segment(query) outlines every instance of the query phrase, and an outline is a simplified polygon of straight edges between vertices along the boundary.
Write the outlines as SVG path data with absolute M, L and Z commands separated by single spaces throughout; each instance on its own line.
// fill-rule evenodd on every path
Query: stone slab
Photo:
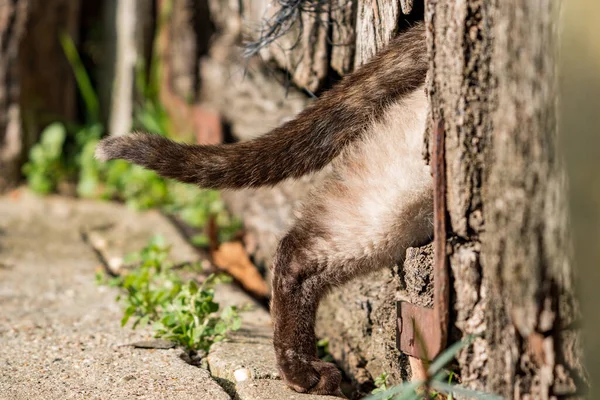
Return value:
M 259 380 L 255 381 L 248 381 L 242 382 L 237 385 L 238 395 L 240 400 L 314 400 L 339 399 L 338 397 L 303 394 L 297 393 L 285 386 L 282 381 L 270 380 Z
M 100 264 L 96 254 L 82 238 L 82 232 L 91 227 L 121 223 L 127 223 L 138 227 L 137 232 L 142 246 L 152 233 L 162 233 L 173 245 L 174 251 L 185 258 L 194 254 L 165 218 L 156 212 L 136 213 L 118 204 L 75 200 L 58 197 L 39 198 L 23 190 L 0 198 L 0 399 L 190 399 L 223 400 L 231 398 L 211 377 L 208 371 L 189 365 L 180 358 L 181 349 L 154 350 L 136 349 L 126 344 L 152 339 L 151 332 L 142 329 L 134 330 L 120 327 L 121 309 L 115 301 L 116 290 L 95 285 L 94 275 Z M 134 245 L 133 235 L 123 235 L 122 241 Z
M 242 326 L 240 330 L 231 334 L 228 340 L 213 345 L 208 356 L 209 367 L 213 376 L 227 380 L 234 384 L 245 379 L 279 379 L 273 348 L 272 337 L 272 328 L 269 313 L 259 306 L 253 306 L 252 310 L 242 313 Z M 222 306 L 229 305 L 235 305 L 242 306 L 247 303 L 247 295 L 235 287 L 223 287 L 216 291 L 216 299 Z
M 130 344 L 154 340 L 149 329 L 120 328 L 121 308 L 115 301 L 117 290 L 95 284 L 95 272 L 102 269 L 100 259 L 120 259 L 127 253 L 141 249 L 152 235 L 161 234 L 172 247 L 171 257 L 175 262 L 202 261 L 202 255 L 189 245 L 168 220 L 158 212 L 135 212 L 119 204 L 72 199 L 56 196 L 38 197 L 22 189 L 0 198 L 0 365 L 0 399 L 155 399 L 278 399 L 285 398 L 309 400 L 328 397 L 300 395 L 287 388 L 279 378 L 272 345 L 272 326 L 268 312 L 235 285 L 219 285 L 216 290 L 216 299 L 222 306 L 236 305 L 247 310 L 242 313 L 242 328 L 225 341 L 213 345 L 208 357 L 209 371 L 187 364 L 182 349 L 146 349 L 136 348 Z

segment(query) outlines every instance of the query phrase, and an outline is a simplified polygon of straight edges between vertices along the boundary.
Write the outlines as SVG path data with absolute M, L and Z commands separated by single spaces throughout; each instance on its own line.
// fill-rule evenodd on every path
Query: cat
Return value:
M 428 65 L 424 26 L 421 22 L 391 41 L 389 45 L 366 64 L 344 78 L 292 120 L 251 141 L 221 145 L 193 145 L 177 143 L 161 136 L 141 133 L 103 139 L 95 150 L 98 160 L 124 159 L 157 172 L 163 176 L 206 188 L 237 189 L 270 185 L 318 171 L 330 164 L 330 172 L 313 190 L 300 208 L 294 225 L 279 243 L 272 267 L 272 290 L 271 311 L 274 327 L 274 345 L 278 367 L 285 383 L 297 392 L 343 396 L 340 390 L 341 374 L 335 365 L 321 361 L 317 356 L 314 331 L 316 311 L 320 300 L 328 290 L 358 276 L 391 265 L 403 259 L 407 248 L 428 242 L 432 235 L 433 194 L 431 173 L 422 156 L 427 110 L 425 81 Z

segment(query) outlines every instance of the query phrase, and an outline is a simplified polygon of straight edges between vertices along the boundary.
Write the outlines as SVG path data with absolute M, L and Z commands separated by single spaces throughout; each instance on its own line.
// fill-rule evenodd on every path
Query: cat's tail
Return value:
M 157 135 L 140 133 L 123 136 L 106 138 L 100 142 L 96 150 L 96 157 L 100 160 L 123 159 L 155 171 L 163 176 L 207 188 L 237 188 L 273 185 L 287 178 L 295 178 L 322 169 L 349 144 L 368 132 L 368 127 L 382 117 L 387 107 L 423 85 L 428 65 L 425 44 L 425 33 L 423 25 L 419 24 L 392 41 L 386 49 L 323 95 L 294 119 L 262 136 L 250 141 L 223 145 L 193 145 L 178 143 Z

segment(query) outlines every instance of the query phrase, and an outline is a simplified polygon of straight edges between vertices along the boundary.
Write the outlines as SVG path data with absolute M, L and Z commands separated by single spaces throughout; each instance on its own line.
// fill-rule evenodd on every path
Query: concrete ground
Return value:
M 172 258 L 176 261 L 193 261 L 201 257 L 185 241 L 167 219 L 157 212 L 136 213 L 119 204 L 70 199 L 53 196 L 40 198 L 22 189 L 0 198 L 0 399 L 196 399 L 217 400 L 229 398 L 271 400 L 287 399 L 314 400 L 328 397 L 296 394 L 285 387 L 277 375 L 272 348 L 272 334 L 268 313 L 257 305 L 244 315 L 242 329 L 225 342 L 214 345 L 208 357 L 210 371 L 188 364 L 181 349 L 139 349 L 130 345 L 136 342 L 153 339 L 149 329 L 120 328 L 121 308 L 115 300 L 116 290 L 95 284 L 95 272 L 102 268 L 98 254 L 99 247 L 106 261 L 118 264 L 119 256 L 141 248 L 153 234 L 162 234 L 172 246 Z M 222 285 L 217 292 L 221 304 L 245 304 L 253 300 L 232 285 Z

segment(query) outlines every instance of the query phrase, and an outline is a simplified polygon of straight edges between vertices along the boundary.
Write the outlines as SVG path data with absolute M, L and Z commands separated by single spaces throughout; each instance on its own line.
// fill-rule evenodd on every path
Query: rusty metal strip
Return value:
M 417 358 L 431 360 L 445 348 L 447 341 L 449 318 L 449 281 L 446 248 L 446 179 L 444 147 L 445 137 L 444 123 L 441 119 L 436 125 L 433 133 L 432 154 L 432 172 L 434 179 L 434 265 L 433 271 L 434 287 L 434 305 L 433 309 L 417 306 L 404 301 L 397 302 L 397 346 L 403 353 Z

